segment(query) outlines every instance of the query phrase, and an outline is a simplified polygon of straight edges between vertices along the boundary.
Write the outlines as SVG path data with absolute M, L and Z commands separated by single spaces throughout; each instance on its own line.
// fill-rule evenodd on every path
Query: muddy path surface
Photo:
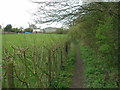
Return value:
M 76 42 L 75 45 L 75 53 L 76 57 L 75 60 L 76 58 L 75 62 L 74 67 L 72 81 L 70 89 L 71 88 L 83 88 L 83 62 L 80 57 L 79 46 Z

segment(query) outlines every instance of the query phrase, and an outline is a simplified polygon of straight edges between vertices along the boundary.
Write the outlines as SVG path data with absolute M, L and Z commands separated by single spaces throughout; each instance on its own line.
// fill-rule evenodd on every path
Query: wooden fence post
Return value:
M 67 57 L 70 47 L 70 41 L 66 41 L 65 46 L 65 51 Z
M 13 62 L 9 62 L 7 65 L 7 76 L 8 88 L 14 88 L 14 83 L 13 70 Z
M 49 88 L 51 88 L 51 50 L 49 50 L 49 54 L 48 61 L 48 68 L 49 72 L 48 70 L 49 75 L 48 80 L 49 84 Z
M 63 67 L 63 53 L 61 48 L 60 52 L 61 56 L 61 63 L 60 68 L 62 71 Z

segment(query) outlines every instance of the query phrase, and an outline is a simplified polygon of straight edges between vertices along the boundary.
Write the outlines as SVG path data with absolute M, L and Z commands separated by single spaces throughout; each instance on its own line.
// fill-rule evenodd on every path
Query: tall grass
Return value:
M 116 73 L 118 73 L 118 72 L 117 68 L 113 67 L 109 67 L 108 65 L 109 61 L 107 64 L 106 59 L 107 58 L 100 55 L 96 55 L 96 53 L 93 49 L 80 45 L 81 58 L 83 59 L 85 69 L 84 67 L 84 88 L 118 88 L 117 84 L 117 80 Z

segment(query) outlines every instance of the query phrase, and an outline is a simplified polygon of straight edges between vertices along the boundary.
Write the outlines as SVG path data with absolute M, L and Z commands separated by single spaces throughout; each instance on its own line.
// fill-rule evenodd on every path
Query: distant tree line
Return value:
M 53 33 L 60 34 L 67 34 L 68 32 L 68 30 L 66 29 L 64 30 L 63 28 L 59 28 L 56 30 L 57 31 Z
M 34 30 L 31 28 L 25 28 L 24 31 L 22 27 L 20 28 L 13 28 L 11 24 L 8 24 L 8 26 L 7 24 L 5 28 L 3 28 L 4 32 L 8 32 L 9 34 L 9 32 L 20 33 L 28 32 L 32 32 Z
M 9 34 L 9 32 L 18 33 L 31 32 L 32 34 L 33 30 L 31 26 L 30 26 L 27 28 L 23 29 L 22 27 L 20 28 L 13 28 L 11 24 L 8 24 L 8 26 L 7 24 L 5 28 L 3 28 L 4 32 L 8 32 Z M 56 34 L 67 34 L 68 32 L 68 30 L 67 29 L 59 28 L 54 32 L 50 32 Z

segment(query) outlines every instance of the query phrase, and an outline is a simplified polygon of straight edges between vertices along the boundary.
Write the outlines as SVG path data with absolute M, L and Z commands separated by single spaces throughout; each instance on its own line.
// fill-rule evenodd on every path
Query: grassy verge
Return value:
M 59 74 L 58 78 L 54 79 L 52 83 L 52 87 L 55 88 L 59 88 L 60 89 L 65 88 L 69 88 L 71 83 L 71 78 L 73 73 L 72 72 L 73 70 L 75 57 L 74 48 L 73 44 L 72 43 L 67 59 L 66 57 L 66 61 L 64 63 L 63 68 L 59 73 Z
M 113 66 L 109 66 L 107 61 L 106 61 L 108 57 L 103 57 L 100 55 L 96 55 L 96 54 L 92 49 L 84 47 L 85 46 L 81 46 L 80 48 L 81 56 L 82 60 L 83 58 L 84 66 L 84 78 L 85 76 L 84 83 L 84 88 L 117 88 L 117 83 L 116 85 L 117 79 L 116 79 L 117 77 L 116 76 L 118 68 L 117 70 L 117 68 Z

